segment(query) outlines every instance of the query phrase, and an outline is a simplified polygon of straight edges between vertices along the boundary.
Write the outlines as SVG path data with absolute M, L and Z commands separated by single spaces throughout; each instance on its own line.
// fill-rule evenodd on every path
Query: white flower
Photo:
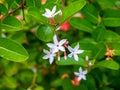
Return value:
M 65 49 L 63 45 L 66 41 L 66 39 L 64 39 L 60 41 L 57 40 L 57 36 L 55 34 L 53 38 L 54 43 L 49 43 L 46 45 L 50 48 L 54 50 L 53 51 L 54 53 L 59 51 L 60 50 L 64 52 L 65 50 Z
M 45 59 L 49 59 L 49 62 L 51 65 L 53 61 L 55 56 L 57 55 L 51 51 L 53 50 L 51 48 L 50 51 L 43 49 L 43 51 L 46 55 L 42 58 Z
M 85 75 L 87 74 L 87 70 L 84 70 L 84 72 L 80 66 L 79 71 L 80 72 L 74 72 L 75 75 L 78 76 L 78 81 L 83 80 L 81 79 L 86 80 L 86 76 Z
M 48 18 L 53 18 L 55 15 L 60 14 L 61 15 L 62 14 L 62 11 L 60 10 L 56 12 L 56 6 L 53 7 L 52 11 L 51 11 L 48 9 L 47 8 L 45 9 L 46 12 L 44 14 L 42 14 L 44 16 Z M 56 12 L 56 13 L 55 12 Z
M 76 55 L 84 52 L 84 50 L 78 50 L 79 48 L 79 42 L 74 48 L 74 49 L 69 46 L 68 45 L 68 50 L 72 53 L 68 54 L 68 57 L 70 57 L 74 56 L 74 58 L 77 62 L 78 60 L 78 55 Z

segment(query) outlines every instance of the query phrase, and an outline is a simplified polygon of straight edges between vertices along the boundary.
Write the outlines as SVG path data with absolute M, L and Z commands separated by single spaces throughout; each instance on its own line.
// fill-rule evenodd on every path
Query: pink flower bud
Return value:
M 60 30 L 64 31 L 68 31 L 71 27 L 69 23 L 67 21 L 65 22 L 60 26 Z

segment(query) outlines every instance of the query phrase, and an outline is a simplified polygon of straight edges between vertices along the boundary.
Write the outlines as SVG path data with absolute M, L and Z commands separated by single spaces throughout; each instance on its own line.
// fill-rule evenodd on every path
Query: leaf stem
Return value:
M 17 11 L 18 10 L 22 8 L 23 9 L 24 8 L 24 4 L 26 0 L 22 0 L 22 4 L 21 4 L 16 8 L 8 12 L 8 15 L 10 15 Z

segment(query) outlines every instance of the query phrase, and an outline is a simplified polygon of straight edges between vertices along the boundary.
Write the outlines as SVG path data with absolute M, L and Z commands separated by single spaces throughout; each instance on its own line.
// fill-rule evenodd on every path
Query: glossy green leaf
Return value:
M 62 13 L 62 19 L 61 23 L 62 23 L 73 15 L 80 10 L 85 6 L 86 2 L 85 0 L 77 0 L 79 1 L 75 1 L 63 9 L 62 11 L 63 15 Z
M 99 19 L 98 16 L 99 16 L 98 13 L 97 9 L 91 4 L 86 4 L 84 8 L 82 10 L 82 14 L 84 15 L 85 19 L 86 19 L 91 22 L 95 24 L 97 24 Z
M 26 39 L 26 37 L 25 33 L 20 31 L 21 32 L 17 32 L 9 35 L 8 38 L 9 38 L 17 42 L 18 43 L 22 44 Z
M 11 31 L 17 31 L 21 30 L 23 25 L 22 24 L 19 20 L 12 16 L 9 16 L 5 18 L 2 23 L 2 30 Z
M 12 5 L 15 1 L 16 0 L 4 0 L 6 1 L 8 5 L 8 9 L 10 9 Z
M 32 7 L 40 8 L 41 4 L 40 0 L 26 0 L 26 5 L 29 7 L 33 6 Z
M 37 30 L 37 37 L 41 40 L 47 42 L 52 40 L 53 38 L 54 32 L 52 28 L 51 30 L 51 27 L 43 25 L 39 26 L 39 28 Z
M 104 40 L 106 33 L 105 34 L 106 30 L 104 26 L 99 26 L 101 27 L 98 27 L 94 30 L 92 34 L 93 34 L 93 37 L 95 41 L 99 42 L 104 41 Z
M 24 60 L 28 59 L 28 54 L 24 48 L 22 46 L 15 42 L 11 40 L 4 38 L 0 38 L 0 56 L 8 60 L 9 60 L 17 62 L 26 61 Z
M 62 57 L 59 62 L 57 59 L 56 64 L 61 65 L 79 65 L 86 66 L 86 61 L 84 59 L 80 58 L 79 59 L 77 62 L 73 57 L 71 58 L 68 57 L 66 60 Z
M 102 9 L 113 8 L 115 7 L 115 1 L 117 0 L 96 0 L 101 7 Z
M 105 37 L 104 35 L 105 42 L 109 43 L 112 42 L 120 42 L 120 36 L 116 33 L 112 31 L 108 30 L 105 31 Z
M 104 13 L 103 18 L 103 22 L 105 26 L 113 27 L 117 27 L 120 26 L 120 10 L 106 10 Z
M 84 19 L 76 18 L 72 18 L 70 21 L 70 23 L 71 25 L 79 30 L 91 33 L 93 30 L 93 25 L 91 23 Z
M 93 58 L 94 60 L 103 58 L 105 56 L 106 48 L 104 44 L 105 43 L 100 43 L 96 44 L 96 45 L 93 50 L 92 52 Z
M 106 61 L 108 60 L 103 60 L 105 61 L 100 61 L 102 62 L 97 63 L 97 66 L 107 68 L 117 70 L 119 69 L 119 64 L 116 62 L 112 60 Z
M 3 15 L 7 14 L 7 9 L 4 5 L 0 3 L 0 14 L 5 14 Z
M 35 7 L 30 6 L 32 7 L 28 8 L 28 15 L 32 17 L 30 18 L 33 19 L 34 21 L 34 18 L 37 22 L 41 23 L 42 22 L 47 23 L 48 22 L 47 17 L 46 19 L 43 15 L 42 17 L 43 12 L 42 14 L 39 9 Z

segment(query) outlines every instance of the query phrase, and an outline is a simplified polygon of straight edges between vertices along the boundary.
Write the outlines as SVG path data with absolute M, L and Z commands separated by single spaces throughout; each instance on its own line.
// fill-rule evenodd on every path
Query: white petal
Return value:
M 47 55 L 43 56 L 43 59 L 48 59 L 49 57 L 50 56 Z
M 52 10 L 52 14 L 54 14 L 56 10 L 56 5 L 55 5 Z
M 54 53 L 58 52 L 60 50 L 56 47 L 54 47 L 53 52 Z
M 50 57 L 55 57 L 56 55 L 57 54 L 52 51 L 50 54 Z
M 71 57 L 70 58 L 74 55 L 71 53 L 67 55 L 69 56 L 67 57 Z
M 78 80 L 79 81 L 82 79 L 79 75 Z
M 68 50 L 71 52 L 73 52 L 73 49 L 69 46 L 68 45 Z
M 58 14 L 62 15 L 62 11 L 60 10 L 53 15 L 56 16 Z
M 45 8 L 46 12 L 48 15 L 52 13 L 51 12 L 50 10 L 46 8 L 46 10 Z
M 60 46 L 64 44 L 66 41 L 66 39 L 64 39 L 60 41 L 59 44 Z
M 82 72 L 82 68 L 80 66 L 79 71 L 81 74 Z
M 74 58 L 77 62 L 78 60 L 78 55 L 74 54 Z
M 47 54 L 49 53 L 49 51 L 44 49 L 43 48 L 43 52 Z
M 74 72 L 74 75 L 79 76 L 79 73 L 78 72 Z
M 81 79 L 86 80 L 86 76 L 84 74 L 81 78 Z
M 54 35 L 53 40 L 55 45 L 59 44 L 58 43 L 58 40 L 56 35 Z
M 83 50 L 79 50 L 74 53 L 78 54 L 83 53 L 85 51 Z
M 51 18 L 53 16 L 46 14 L 41 14 L 44 16 L 48 18 Z
M 61 10 L 58 11 L 60 16 L 61 14 L 62 16 L 62 11 Z
M 79 48 L 79 43 L 74 47 L 74 51 L 77 51 Z
M 50 48 L 54 48 L 54 44 L 50 43 L 49 43 L 46 45 Z
M 50 57 L 49 59 L 49 63 L 52 64 L 54 60 L 54 57 Z
M 64 52 L 65 50 L 66 49 L 62 46 L 60 46 L 59 49 L 60 50 Z

